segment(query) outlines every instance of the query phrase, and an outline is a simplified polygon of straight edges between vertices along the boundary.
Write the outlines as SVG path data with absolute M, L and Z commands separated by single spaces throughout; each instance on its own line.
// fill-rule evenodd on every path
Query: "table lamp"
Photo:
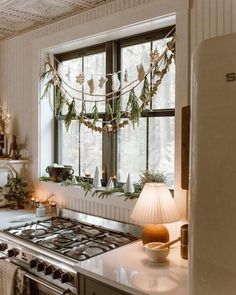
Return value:
M 142 234 L 142 240 L 143 244 L 151 242 L 162 242 L 164 243 L 169 241 L 169 233 L 167 228 L 162 223 L 170 223 L 175 222 L 179 220 L 179 216 L 176 209 L 174 200 L 166 184 L 162 183 L 146 183 L 143 188 L 139 197 L 131 214 L 130 218 L 136 223 L 144 226 Z

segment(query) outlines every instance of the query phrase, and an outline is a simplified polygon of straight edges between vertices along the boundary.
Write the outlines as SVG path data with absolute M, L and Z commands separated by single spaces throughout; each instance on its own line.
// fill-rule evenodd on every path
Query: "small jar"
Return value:
M 181 257 L 185 259 L 188 259 L 188 224 L 185 224 L 181 226 L 180 240 L 181 246 Z
M 45 206 L 44 208 L 42 204 L 40 204 L 38 208 L 36 210 L 36 217 L 44 217 L 46 212 Z

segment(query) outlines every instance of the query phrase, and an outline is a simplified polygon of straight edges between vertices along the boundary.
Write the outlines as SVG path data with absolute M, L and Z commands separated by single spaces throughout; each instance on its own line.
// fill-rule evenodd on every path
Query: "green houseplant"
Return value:
M 19 209 L 23 209 L 24 207 L 24 201 L 29 197 L 30 193 L 30 192 L 27 187 L 27 182 L 19 175 L 14 176 L 16 177 L 8 177 L 8 181 L 6 185 L 5 186 L 5 192 L 4 196 L 10 203 L 11 201 L 11 207 L 14 208 L 16 204 Z

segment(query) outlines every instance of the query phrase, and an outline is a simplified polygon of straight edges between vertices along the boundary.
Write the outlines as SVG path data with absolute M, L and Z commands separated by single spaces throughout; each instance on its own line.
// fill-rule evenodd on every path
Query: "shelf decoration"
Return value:
M 113 181 L 112 177 L 110 177 L 107 184 L 106 188 L 109 189 L 114 189 L 115 186 Z
M 99 188 L 101 187 L 101 183 L 99 175 L 99 171 L 98 167 L 96 167 L 93 180 L 93 185 L 95 189 Z
M 135 190 L 133 184 L 131 180 L 130 174 L 129 172 L 127 179 L 127 180 L 124 186 L 124 193 L 134 193 Z
M 166 47 L 161 54 L 156 49 L 150 54 L 151 60 L 151 67 L 145 72 L 142 62 L 137 67 L 137 77 L 134 81 L 128 82 L 128 73 L 127 68 L 123 74 L 125 86 L 120 87 L 121 85 L 119 78 L 121 72 L 107 74 L 107 77 L 100 77 L 98 87 L 102 88 L 109 79 L 111 79 L 112 91 L 105 94 L 100 94 L 94 93 L 96 87 L 91 74 L 91 79 L 87 80 L 89 90 L 87 93 L 82 87 L 81 90 L 71 86 L 69 82 L 72 78 L 71 68 L 68 68 L 68 73 L 66 74 L 67 80 L 63 78 L 54 66 L 54 60 L 60 64 L 56 59 L 52 60 L 48 56 L 45 63 L 45 70 L 40 77 L 44 82 L 44 91 L 41 98 L 43 98 L 49 94 L 51 87 L 55 87 L 56 98 L 55 109 L 56 116 L 61 116 L 63 107 L 67 106 L 68 110 L 65 116 L 65 124 L 68 131 L 72 121 L 77 119 L 83 124 L 94 131 L 107 133 L 114 132 L 132 122 L 134 127 L 139 121 L 142 111 L 147 110 L 152 99 L 156 94 L 161 83 L 175 57 L 175 44 L 176 40 L 175 35 L 166 43 Z M 106 106 L 103 123 L 103 127 L 98 126 L 101 120 L 99 114 L 97 104 L 105 101 Z M 84 85 L 85 75 L 82 73 L 77 76 L 75 74 L 75 81 L 81 85 Z M 121 106 L 121 100 L 124 95 L 128 95 L 128 100 L 126 105 L 122 111 Z M 93 103 L 92 114 L 86 114 L 87 105 Z M 135 91 L 140 84 L 142 85 L 141 95 L 138 97 Z M 75 105 L 75 101 L 81 101 L 81 108 L 76 110 Z M 173 29 L 167 34 L 166 38 L 175 30 Z M 75 96 L 75 93 L 79 94 Z

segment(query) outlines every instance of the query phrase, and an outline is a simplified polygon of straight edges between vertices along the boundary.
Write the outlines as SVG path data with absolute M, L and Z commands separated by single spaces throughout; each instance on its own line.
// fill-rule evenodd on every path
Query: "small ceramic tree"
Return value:
M 4 195 L 5 199 L 6 199 L 11 202 L 16 203 L 18 208 L 20 209 L 24 208 L 24 200 L 28 198 L 30 193 L 28 189 L 27 188 L 27 183 L 25 180 L 24 181 L 20 175 L 16 175 L 16 177 L 11 177 L 13 178 L 8 177 L 8 181 L 6 185 L 5 184 L 5 189 L 6 193 Z

